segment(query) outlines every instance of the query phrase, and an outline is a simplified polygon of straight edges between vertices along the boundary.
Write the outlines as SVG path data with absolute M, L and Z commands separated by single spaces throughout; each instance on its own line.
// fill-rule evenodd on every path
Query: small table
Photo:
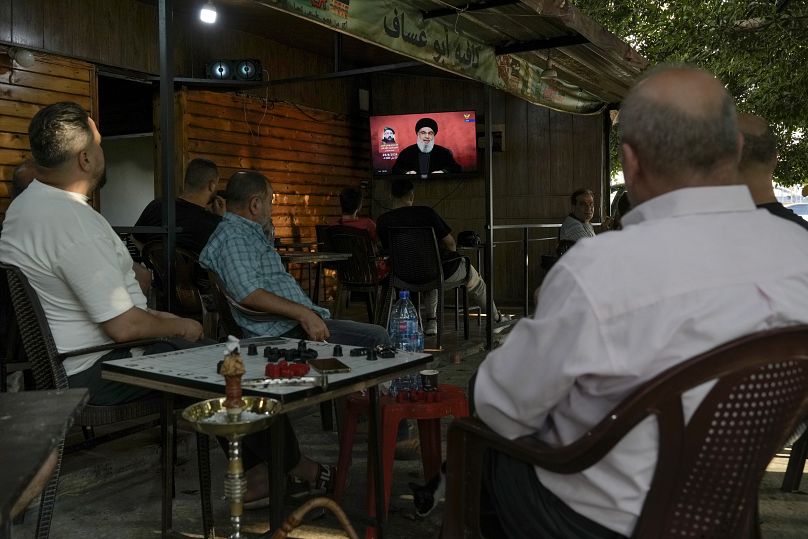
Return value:
M 378 430 L 378 384 L 396 377 L 418 371 L 433 358 L 430 354 L 397 352 L 396 357 L 369 361 L 362 356 L 350 356 L 351 346 L 343 345 L 343 356 L 338 358 L 351 368 L 351 372 L 328 375 L 328 388 L 305 386 L 271 386 L 259 389 L 244 387 L 243 394 L 269 397 L 277 400 L 282 404 L 278 415 L 367 389 L 369 397 L 369 436 L 376 450 L 371 465 L 376 466 L 376 508 L 384 508 L 382 477 L 379 466 L 381 459 L 381 446 Z M 161 391 L 165 400 L 163 414 L 170 414 L 173 408 L 173 395 L 181 395 L 202 399 L 214 398 L 224 395 L 225 379 L 216 373 L 216 363 L 223 357 L 224 343 L 160 354 L 103 362 L 102 378 Z M 275 421 L 270 427 L 270 524 L 274 530 L 284 521 L 283 505 L 286 473 L 283 469 L 284 430 L 282 423 Z M 263 347 L 295 348 L 299 341 L 295 339 L 275 338 L 241 339 L 241 353 L 246 369 L 244 380 L 263 378 L 266 360 L 263 356 Z M 171 528 L 173 477 L 171 470 L 173 459 L 173 430 L 167 427 L 164 431 L 162 472 L 163 482 L 163 537 Z M 318 357 L 331 357 L 334 344 L 307 341 L 308 347 L 318 352 Z M 377 537 L 383 537 L 383 529 L 386 517 L 383 510 L 376 509 Z M 248 343 L 256 343 L 259 355 L 249 357 L 247 350 Z
M 13 506 L 50 456 L 64 440 L 65 433 L 89 398 L 88 390 L 83 388 L 65 390 L 35 391 L 15 393 L 0 393 L 0 430 L 3 440 L 0 444 L 0 486 L 0 537 L 10 537 L 10 513 Z
M 352 255 L 349 253 L 327 252 L 321 251 L 314 252 L 296 251 L 288 251 L 279 253 L 283 261 L 288 265 L 289 263 L 300 264 L 307 264 L 309 269 L 308 274 L 309 289 L 311 292 L 311 298 L 314 303 L 318 304 L 319 293 L 322 271 L 322 263 L 342 261 L 350 259 Z M 315 275 L 314 287 L 312 287 L 311 278 L 311 268 L 312 264 L 317 264 L 317 271 Z

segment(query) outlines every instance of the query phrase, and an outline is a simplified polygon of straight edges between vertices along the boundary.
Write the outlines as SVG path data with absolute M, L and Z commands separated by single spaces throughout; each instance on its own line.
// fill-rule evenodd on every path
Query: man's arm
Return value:
M 103 331 L 116 342 L 124 342 L 143 339 L 166 337 L 179 337 L 192 342 L 198 341 L 203 335 L 202 325 L 191 319 L 168 316 L 159 316 L 137 307 L 132 308 L 117 316 L 100 324 Z M 159 313 L 164 315 L 169 313 Z
M 240 303 L 245 307 L 255 310 L 277 315 L 297 321 L 312 340 L 319 341 L 326 340 L 330 335 L 327 326 L 320 316 L 309 308 L 272 293 L 260 287 L 247 295 Z
M 440 239 L 440 242 L 444 249 L 450 251 L 456 251 L 456 242 L 451 233 Z
M 132 268 L 135 274 L 135 277 L 144 295 L 148 295 L 152 282 L 152 276 L 150 271 L 141 263 L 133 262 Z

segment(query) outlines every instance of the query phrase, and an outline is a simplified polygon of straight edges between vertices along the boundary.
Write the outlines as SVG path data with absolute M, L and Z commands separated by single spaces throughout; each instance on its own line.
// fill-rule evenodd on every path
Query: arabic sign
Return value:
M 444 24 L 438 19 L 423 20 L 419 11 L 408 6 L 399 0 L 265 0 L 263 3 L 297 16 L 302 17 L 365 41 L 373 43 L 428 64 L 487 84 L 520 97 L 533 103 L 572 113 L 592 113 L 600 111 L 603 105 L 598 99 L 579 89 L 539 78 L 543 67 L 536 66 L 519 57 L 511 55 L 495 56 L 493 47 L 455 30 L 453 26 Z

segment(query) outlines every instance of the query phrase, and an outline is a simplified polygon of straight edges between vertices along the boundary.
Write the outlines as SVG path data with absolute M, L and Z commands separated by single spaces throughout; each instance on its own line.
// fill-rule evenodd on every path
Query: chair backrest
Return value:
M 200 275 L 204 275 L 198 264 L 198 256 L 191 251 L 175 245 L 174 263 L 175 273 L 173 290 L 163 293 L 170 293 L 172 301 L 172 311 L 178 315 L 202 317 L 202 303 L 200 289 Z M 155 240 L 145 244 L 142 253 L 143 258 L 158 275 L 160 283 L 166 283 L 165 248 L 163 240 Z
M 8 284 L 11 301 L 26 355 L 31 363 L 36 390 L 57 389 L 68 389 L 68 379 L 60 358 L 45 315 L 38 297 L 25 276 L 20 269 L 14 266 L 0 263 L 0 275 Z
M 565 447 L 552 447 L 531 436 L 512 441 L 503 439 L 484 426 L 462 421 L 450 427 L 450 457 L 466 468 L 474 467 L 480 454 L 488 447 L 505 452 L 550 471 L 568 474 L 580 472 L 597 463 L 641 421 L 650 416 L 656 416 L 659 433 L 659 452 L 653 480 L 632 537 L 758 537 L 757 509 L 758 489 L 768 463 L 808 410 L 808 325 L 803 325 L 762 332 L 737 339 L 670 368 L 639 387 L 597 425 L 575 442 Z M 452 498 L 449 522 L 443 537 L 474 536 L 460 531 L 474 528 L 473 503 L 480 489 L 458 469 L 448 471 L 447 502 Z M 686 423 L 681 395 L 710 381 L 716 381 Z M 458 524 L 458 518 L 465 519 L 465 524 Z
M 331 226 L 324 232 L 324 251 L 352 254 L 351 258 L 337 263 L 336 268 L 339 281 L 344 285 L 355 286 L 374 286 L 378 284 L 378 274 L 375 263 L 376 257 L 374 245 L 367 230 L 344 226 Z
M 233 316 L 231 309 L 234 305 L 235 301 L 227 295 L 226 288 L 217 273 L 208 269 L 208 273 L 215 306 L 219 316 L 219 324 L 226 334 L 239 338 L 243 337 L 243 331 Z
M 388 243 L 390 251 L 391 271 L 391 285 L 397 288 L 404 288 L 415 291 L 431 290 L 440 287 L 444 277 L 440 254 L 434 232 L 431 227 L 388 227 Z

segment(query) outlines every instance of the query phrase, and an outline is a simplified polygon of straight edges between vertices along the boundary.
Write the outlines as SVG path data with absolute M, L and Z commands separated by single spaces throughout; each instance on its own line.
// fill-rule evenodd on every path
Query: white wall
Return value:
M 149 135 L 143 136 L 102 139 L 102 146 L 105 154 L 107 173 L 107 184 L 101 189 L 101 214 L 114 226 L 133 226 L 143 209 L 154 197 L 154 137 Z

